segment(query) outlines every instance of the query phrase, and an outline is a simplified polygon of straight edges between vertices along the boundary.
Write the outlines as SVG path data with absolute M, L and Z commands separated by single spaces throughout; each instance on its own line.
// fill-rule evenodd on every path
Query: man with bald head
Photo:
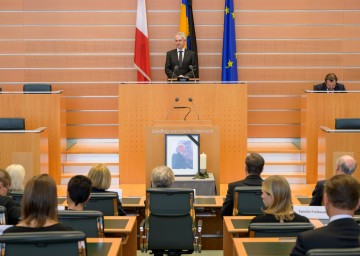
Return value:
M 345 155 L 337 159 L 337 165 L 335 175 L 344 174 L 353 175 L 356 169 L 357 165 L 357 164 L 356 160 L 352 157 L 348 155 Z M 318 181 L 314 190 L 312 193 L 312 199 L 309 205 L 312 206 L 319 206 L 323 205 L 323 196 L 325 180 L 321 180 L 319 181 Z

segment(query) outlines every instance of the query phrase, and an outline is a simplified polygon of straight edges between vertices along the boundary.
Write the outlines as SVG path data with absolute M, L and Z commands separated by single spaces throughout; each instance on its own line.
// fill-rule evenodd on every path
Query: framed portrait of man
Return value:
M 196 175 L 199 170 L 199 156 L 200 134 L 165 134 L 165 165 L 169 167 L 173 170 L 175 175 Z

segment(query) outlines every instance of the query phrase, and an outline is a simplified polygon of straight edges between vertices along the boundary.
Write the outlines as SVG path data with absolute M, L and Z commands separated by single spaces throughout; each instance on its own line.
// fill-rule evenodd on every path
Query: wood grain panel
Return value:
M 20 12 L 2 12 L 1 16 L 2 16 L 0 20 L 0 26 L 3 25 L 23 25 L 23 14 Z
M 97 83 L 91 84 L 85 83 L 81 83 L 59 84 L 54 84 L 53 86 L 54 90 L 64 90 L 63 94 L 65 95 L 63 96 L 114 96 L 118 97 L 118 82 L 114 82 L 116 83 Z
M 107 139 L 107 138 L 118 139 L 118 126 L 105 126 L 107 125 L 99 126 L 87 126 L 83 125 L 85 126 L 68 126 L 66 127 L 67 137 L 69 139 L 84 139 L 88 138 Z
M 85 124 L 118 124 L 118 112 L 105 112 L 101 111 L 93 112 L 79 112 L 67 111 L 66 116 L 66 122 L 68 125 Z
M 10 54 L 14 53 L 19 54 L 23 54 L 24 52 L 24 42 L 21 40 L 1 40 L 0 43 L 0 54 Z
M 24 80 L 24 70 L 22 69 L 0 69 L 0 82 L 8 83 L 11 82 L 23 82 Z
M 92 98 L 86 97 L 68 97 L 66 98 L 67 104 L 67 109 L 70 110 L 111 110 L 118 109 L 118 98 L 116 97 L 102 97 L 104 98 L 98 97 L 90 97 Z
M 248 95 L 264 95 L 264 97 L 274 95 L 288 95 L 289 97 L 294 96 L 298 96 L 299 98 L 299 95 L 304 94 L 304 91 L 312 88 L 313 84 L 318 83 L 320 83 L 320 79 L 318 82 L 298 82 L 290 81 L 292 82 L 287 81 L 271 82 L 272 81 L 266 82 L 250 82 L 248 88 Z M 275 103 L 275 101 L 274 101 L 270 103 Z
M 0 39 L 23 39 L 23 30 L 24 30 L 22 26 L 0 26 Z
M 25 48 L 28 53 L 37 53 L 41 54 L 48 53 L 60 53 L 64 54 L 71 53 L 89 53 L 87 54 L 96 53 L 124 53 L 129 52 L 133 53 L 134 45 L 134 39 L 119 39 L 97 40 L 73 40 L 67 41 L 59 39 L 55 41 L 51 40 L 31 41 L 25 41 Z
M 3 68 L 23 68 L 25 63 L 24 61 L 24 57 L 20 55 L 0 55 L 0 69 Z
M 126 54 L 112 55 L 62 55 L 45 55 L 47 56 L 39 55 L 33 55 L 25 57 L 27 67 L 36 68 L 93 68 L 109 68 L 109 69 L 121 67 L 133 67 L 134 57 L 132 52 L 131 55 Z
M 357 81 L 359 81 L 360 79 L 360 68 L 359 66 L 355 68 L 353 68 L 343 69 L 343 74 L 344 80 Z
M 359 44 L 357 39 L 347 39 L 349 40 L 344 40 L 343 43 L 344 52 L 360 52 L 360 44 Z
M 296 111 L 291 111 L 287 110 L 283 111 L 277 111 L 266 110 L 262 111 L 249 111 L 248 114 L 248 123 L 249 125 L 254 124 L 280 124 L 278 125 L 287 124 L 299 124 L 301 120 L 300 117 L 300 110 Z
M 23 0 L 2 0 L 1 3 L 1 9 L 4 10 L 11 11 L 22 10 L 23 8 Z
M 300 125 L 249 125 L 248 128 L 248 138 L 299 138 L 300 136 Z
M 281 97 L 272 96 L 268 96 L 248 97 L 248 109 L 251 110 L 300 110 L 301 108 L 301 98 L 297 96 L 289 96 L 285 95 Z
M 323 10 L 325 4 L 327 10 L 336 10 L 340 9 L 341 10 L 347 7 L 353 6 L 354 5 L 345 6 L 343 2 L 347 0 L 333 0 L 327 1 L 323 0 L 317 1 L 299 1 L 295 2 L 284 0 L 278 0 L 272 1 L 270 5 L 269 2 L 265 0 L 245 0 L 237 3 L 235 6 L 240 9 L 261 10 L 309 10 L 307 9 Z

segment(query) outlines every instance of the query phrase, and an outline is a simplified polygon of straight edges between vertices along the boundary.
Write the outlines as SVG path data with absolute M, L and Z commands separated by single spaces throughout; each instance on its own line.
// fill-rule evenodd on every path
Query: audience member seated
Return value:
M 242 180 L 231 183 L 228 184 L 228 188 L 226 198 L 223 204 L 220 214 L 223 216 L 232 216 L 233 212 L 234 202 L 234 191 L 235 187 L 246 186 L 261 186 L 263 181 L 263 180 L 260 176 L 263 170 L 265 162 L 262 156 L 256 153 L 250 153 L 245 160 L 245 169 L 246 179 Z
M 324 203 L 327 214 L 330 218 L 330 222 L 327 226 L 309 231 L 303 232 L 299 234 L 295 246 L 292 251 L 291 255 L 294 256 L 306 255 L 306 252 L 311 249 L 332 248 L 348 248 L 359 247 L 360 227 L 358 223 L 353 219 L 354 211 L 360 207 L 360 185 L 359 181 L 349 175 L 336 175 L 325 182 Z
M 84 206 L 89 199 L 92 185 L 91 180 L 87 177 L 83 175 L 76 175 L 69 180 L 67 187 L 67 205 L 68 205 L 67 209 L 70 210 L 75 210 L 82 211 L 84 207 Z
M 12 164 L 7 167 L 6 170 L 9 174 L 11 178 L 11 183 L 10 190 L 13 191 L 23 191 L 24 189 L 25 170 L 23 166 L 19 164 Z
M 0 205 L 5 207 L 7 210 L 7 224 L 14 225 L 18 223 L 20 219 L 21 213 L 20 205 L 17 203 L 10 197 L 8 195 L 10 191 L 11 181 L 10 175 L 4 170 L 0 168 Z
M 111 182 L 111 174 L 108 168 L 105 164 L 97 164 L 91 168 L 88 174 L 88 176 L 92 183 L 92 187 L 91 192 L 98 193 L 106 193 L 109 188 L 110 188 Z M 118 198 L 118 212 L 119 216 L 124 216 L 127 214 L 126 213 L 122 207 L 120 200 Z
M 263 209 L 264 215 L 260 215 L 255 217 L 251 222 L 252 223 L 261 222 L 259 223 L 270 222 L 277 222 L 281 223 L 288 222 L 310 222 L 309 219 L 294 212 L 292 206 L 292 201 L 291 190 L 288 181 L 283 177 L 278 175 L 274 175 L 269 177 L 265 179 L 262 185 L 262 198 L 266 209 Z
M 174 174 L 171 168 L 167 166 L 157 166 L 152 170 L 152 174 L 151 178 L 152 186 L 158 188 L 166 188 L 171 187 L 174 182 Z
M 314 86 L 314 91 L 330 91 L 328 92 L 335 91 L 346 91 L 345 87 L 343 84 L 337 83 L 338 79 L 336 75 L 334 73 L 331 73 L 327 74 L 324 80 L 325 82 L 321 84 L 315 85 Z
M 25 232 L 52 231 L 68 231 L 73 229 L 58 222 L 57 211 L 57 189 L 56 184 L 53 178 L 46 174 L 41 174 L 33 177 L 28 181 L 25 187 L 21 209 L 21 221 L 16 225 L 5 230 L 4 233 Z
M 335 175 L 342 174 L 346 174 L 351 175 L 355 172 L 357 165 L 357 164 L 356 160 L 352 157 L 348 155 L 344 155 L 337 159 L 336 163 L 337 162 Z M 318 181 L 313 192 L 312 193 L 312 197 L 311 201 L 309 205 L 312 206 L 322 206 L 324 188 L 325 180 L 321 180 L 319 181 Z

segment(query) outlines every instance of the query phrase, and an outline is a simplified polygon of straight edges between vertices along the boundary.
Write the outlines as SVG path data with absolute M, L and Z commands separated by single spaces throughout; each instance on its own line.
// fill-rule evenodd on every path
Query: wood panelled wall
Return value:
M 55 89 L 64 89 L 67 97 L 67 138 L 117 138 L 117 86 L 120 82 L 135 81 L 137 73 L 133 67 L 133 57 L 136 11 L 137 0 L 114 0 L 2 0 L 0 23 L 0 86 L 5 90 L 20 90 L 23 82 L 51 82 Z M 305 89 L 311 89 L 313 84 L 321 82 L 327 73 L 334 71 L 349 90 L 360 90 L 360 0 L 296 0 L 235 0 L 235 8 L 239 79 L 248 83 L 249 98 L 248 103 L 249 137 L 300 138 L 300 96 Z M 199 53 L 200 75 L 202 81 L 218 81 L 221 76 L 221 60 L 224 0 L 193 0 L 193 7 Z M 154 81 L 165 81 L 164 66 L 166 51 L 174 47 L 173 36 L 178 30 L 180 0 L 147 0 L 152 76 Z

